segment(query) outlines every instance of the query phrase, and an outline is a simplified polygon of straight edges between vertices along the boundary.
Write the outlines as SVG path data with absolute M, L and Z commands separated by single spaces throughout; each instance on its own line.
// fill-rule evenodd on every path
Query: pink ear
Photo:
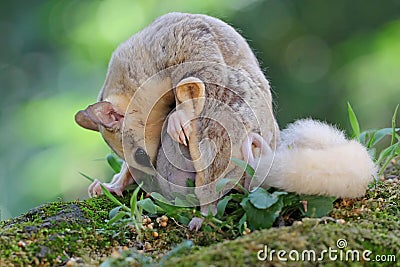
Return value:
M 110 102 L 102 101 L 89 106 L 84 110 L 79 111 L 75 116 L 75 120 L 78 124 L 84 128 L 92 130 L 99 131 L 99 127 L 100 125 L 106 128 L 114 128 L 119 127 L 121 123 L 124 116 L 120 114 L 115 110 Z

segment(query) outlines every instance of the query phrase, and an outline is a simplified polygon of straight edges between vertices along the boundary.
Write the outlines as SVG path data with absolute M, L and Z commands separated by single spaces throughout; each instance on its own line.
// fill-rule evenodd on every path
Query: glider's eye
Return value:
M 134 157 L 136 162 L 141 165 L 147 167 L 151 167 L 150 159 L 148 155 L 143 148 L 138 148 L 135 153 Z

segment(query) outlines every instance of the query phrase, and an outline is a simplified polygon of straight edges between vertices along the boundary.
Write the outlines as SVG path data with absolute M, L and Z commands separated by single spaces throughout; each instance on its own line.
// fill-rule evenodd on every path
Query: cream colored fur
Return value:
M 306 119 L 297 121 L 281 132 L 281 140 L 274 157 L 271 150 L 263 155 L 260 160 L 260 165 L 256 172 L 256 178 L 259 182 L 268 173 L 266 179 L 262 182 L 262 187 L 274 187 L 282 189 L 286 191 L 302 194 L 321 195 L 341 197 L 359 197 L 365 194 L 368 185 L 376 174 L 376 168 L 367 151 L 361 144 L 354 140 L 348 140 L 341 131 L 330 125 L 313 120 Z M 272 167 L 270 163 L 273 158 Z

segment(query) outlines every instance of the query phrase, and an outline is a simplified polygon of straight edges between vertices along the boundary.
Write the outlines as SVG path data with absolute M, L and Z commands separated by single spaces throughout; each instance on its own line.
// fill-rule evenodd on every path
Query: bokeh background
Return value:
M 390 119 L 395 107 L 400 101 L 400 1 L 349 0 L 321 1 L 295 0 L 206 0 L 198 1 L 178 0 L 174 1 L 156 0 L 43 0 L 27 1 L 16 0 L 12 1 L 0 1 L 0 126 L 0 202 L 1 220 L 19 214 L 42 203 L 59 199 L 66 200 L 86 198 L 89 182 L 78 174 L 79 171 L 106 181 L 112 175 L 104 159 L 109 150 L 99 134 L 79 128 L 74 122 L 73 118 L 76 111 L 95 101 L 104 80 L 108 61 L 112 52 L 117 45 L 164 13 L 177 11 L 208 14 L 222 19 L 237 28 L 249 42 L 273 86 L 276 115 L 281 127 L 296 119 L 310 116 L 334 123 L 344 130 L 349 128 L 346 115 L 346 104 L 349 100 L 358 115 L 362 129 L 390 126 Z

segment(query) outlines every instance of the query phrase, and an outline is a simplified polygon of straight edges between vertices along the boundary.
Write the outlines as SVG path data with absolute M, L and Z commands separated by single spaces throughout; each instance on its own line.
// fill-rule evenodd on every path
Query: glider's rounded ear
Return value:
M 99 131 L 99 129 L 98 124 L 94 122 L 95 121 L 91 119 L 87 111 L 88 110 L 81 110 L 75 114 L 75 122 L 83 128 L 95 131 Z
M 194 100 L 193 104 L 195 113 L 198 115 L 200 114 L 204 107 L 205 93 L 205 85 L 200 79 L 192 77 L 188 77 L 180 81 L 176 87 L 176 95 L 179 102 L 182 103 L 189 100 Z
M 110 102 L 102 101 L 89 106 L 84 110 L 79 111 L 75 116 L 76 123 L 82 127 L 90 130 L 99 131 L 99 127 L 100 125 L 106 128 L 114 128 L 121 125 L 124 115 L 120 114 L 115 110 Z

